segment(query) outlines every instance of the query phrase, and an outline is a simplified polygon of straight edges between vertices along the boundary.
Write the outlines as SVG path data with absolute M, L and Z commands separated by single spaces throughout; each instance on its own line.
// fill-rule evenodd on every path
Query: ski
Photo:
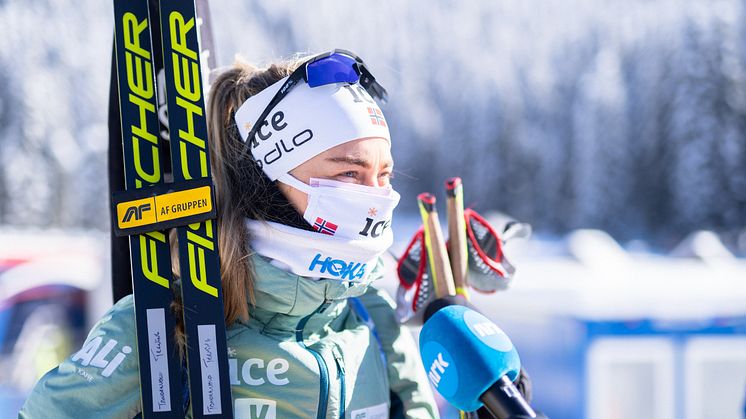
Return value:
M 129 236 L 132 283 L 134 296 L 142 410 L 144 417 L 174 418 L 183 417 L 182 382 L 182 369 L 174 338 L 175 319 L 170 308 L 172 300 L 170 251 L 167 235 L 163 230 Z M 159 146 L 159 124 L 157 114 L 158 103 L 154 72 L 154 56 L 151 39 L 148 0 L 115 0 L 115 57 L 124 166 L 125 188 L 130 191 L 165 183 Z M 123 221 L 114 209 L 114 224 Z M 141 211 L 135 214 L 135 219 L 142 218 L 142 207 L 134 206 Z
M 163 0 L 159 10 L 149 9 L 150 0 L 115 0 L 115 61 L 126 192 L 114 193 L 112 198 L 114 231 L 119 235 L 130 235 L 130 259 L 135 308 L 143 417 L 183 417 L 190 405 L 193 417 L 232 417 L 231 403 L 216 226 L 213 221 L 215 210 L 213 206 L 197 20 L 194 0 Z M 170 249 L 164 228 L 176 226 L 179 246 L 181 289 L 186 337 L 186 378 L 174 338 L 175 321 L 170 307 L 172 302 Z M 164 165 L 173 167 L 173 183 L 164 183 Z M 158 116 L 168 113 L 168 133 L 160 126 Z M 170 138 L 170 153 L 160 148 L 160 137 Z M 162 56 L 163 68 L 156 78 L 155 67 Z M 160 40 L 162 48 L 155 52 L 153 44 Z M 155 37 L 159 25 L 162 37 Z M 179 215 L 168 209 L 179 208 Z M 200 8 L 206 11 L 206 3 L 202 2 Z M 170 112 L 163 112 L 165 103 Z
M 228 371 L 227 347 L 219 260 L 217 227 L 213 220 L 208 220 L 177 228 L 182 299 L 187 345 L 186 357 L 189 376 L 189 390 L 193 417 L 217 415 L 232 417 L 232 403 Z M 204 94 L 195 0 L 160 0 L 161 40 L 164 68 L 173 179 L 177 183 L 203 178 L 210 179 L 210 164 Z

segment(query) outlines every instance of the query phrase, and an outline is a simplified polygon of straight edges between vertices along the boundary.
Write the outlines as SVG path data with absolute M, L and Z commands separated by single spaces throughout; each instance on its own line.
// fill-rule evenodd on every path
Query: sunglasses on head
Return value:
M 256 134 L 271 112 L 290 91 L 302 81 L 306 82 L 311 88 L 337 83 L 346 83 L 353 84 L 357 83 L 374 98 L 379 100 L 384 104 L 387 100 L 387 91 L 378 83 L 361 58 L 349 51 L 340 48 L 314 56 L 310 59 L 293 71 L 265 108 L 248 134 L 247 141 L 253 147 L 257 146 Z

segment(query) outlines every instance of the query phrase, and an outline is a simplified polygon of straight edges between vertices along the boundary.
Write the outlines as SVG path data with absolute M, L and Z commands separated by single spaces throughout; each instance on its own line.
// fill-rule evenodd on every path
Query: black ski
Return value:
M 109 164 L 109 190 L 111 194 L 125 190 L 120 112 L 118 93 L 116 51 L 113 46 L 112 56 L 109 108 Z M 112 296 L 115 303 L 122 298 L 133 293 L 130 260 L 129 237 L 119 236 L 112 231 L 111 238 Z M 161 161 L 166 182 L 172 179 L 165 88 L 162 54 L 154 54 L 153 61 L 156 77 L 159 123 L 160 121 Z M 216 51 L 212 29 L 208 0 L 196 0 L 197 14 L 200 20 L 199 24 L 201 57 L 207 61 L 202 63 L 203 80 L 207 83 L 210 71 L 216 68 Z M 157 35 L 151 38 L 153 51 L 161 51 L 160 35 L 159 0 L 149 0 L 150 20 L 150 32 Z
M 187 337 L 187 360 L 193 416 L 221 415 L 232 418 L 232 404 L 228 371 L 227 348 L 218 250 L 217 227 L 212 219 L 177 229 L 182 297 L 184 308 L 184 320 Z M 210 177 L 210 164 L 203 83 L 201 73 L 200 53 L 195 0 L 160 0 L 161 30 L 173 175 L 174 183 Z
M 134 294 L 143 417 L 183 417 L 182 384 L 182 369 L 175 343 L 173 333 L 175 322 L 170 306 L 173 296 L 170 289 L 171 277 L 171 261 L 167 234 L 161 230 L 129 237 L 133 289 Z M 159 125 L 157 115 L 157 101 L 154 71 L 154 54 L 152 48 L 147 0 L 115 0 L 115 52 L 118 80 L 118 91 L 123 153 L 125 183 L 127 190 L 138 189 L 151 185 L 162 184 L 164 179 L 159 148 Z

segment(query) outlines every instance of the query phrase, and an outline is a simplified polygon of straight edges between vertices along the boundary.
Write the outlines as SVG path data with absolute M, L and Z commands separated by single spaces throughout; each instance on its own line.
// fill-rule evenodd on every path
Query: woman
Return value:
M 396 322 L 391 298 L 369 285 L 383 274 L 379 256 L 392 244 L 391 215 L 400 197 L 389 185 L 393 168 L 390 138 L 385 120 L 372 95 L 385 100 L 385 92 L 354 53 L 335 51 L 305 60 L 273 65 L 262 70 L 240 63 L 221 73 L 212 86 L 208 112 L 213 175 L 216 193 L 222 278 L 235 417 L 387 417 L 437 417 L 437 411 L 411 335 Z M 20 413 L 20 417 L 135 417 L 140 411 L 137 356 L 127 354 L 116 368 L 98 369 L 85 347 L 41 379 Z M 112 350 L 129 354 L 136 345 L 132 295 L 120 300 L 90 333 L 88 339 L 110 339 Z M 369 315 L 375 325 L 375 334 L 364 320 Z

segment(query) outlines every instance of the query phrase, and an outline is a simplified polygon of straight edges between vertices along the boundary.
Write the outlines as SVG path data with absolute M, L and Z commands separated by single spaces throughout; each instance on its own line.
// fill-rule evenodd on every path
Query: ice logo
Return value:
M 319 267 L 319 273 L 328 273 L 337 278 L 352 280 L 365 278 L 366 265 L 365 263 L 355 262 L 348 262 L 338 259 L 333 259 L 327 256 L 324 260 L 319 252 L 314 258 L 308 269 L 313 272 Z

